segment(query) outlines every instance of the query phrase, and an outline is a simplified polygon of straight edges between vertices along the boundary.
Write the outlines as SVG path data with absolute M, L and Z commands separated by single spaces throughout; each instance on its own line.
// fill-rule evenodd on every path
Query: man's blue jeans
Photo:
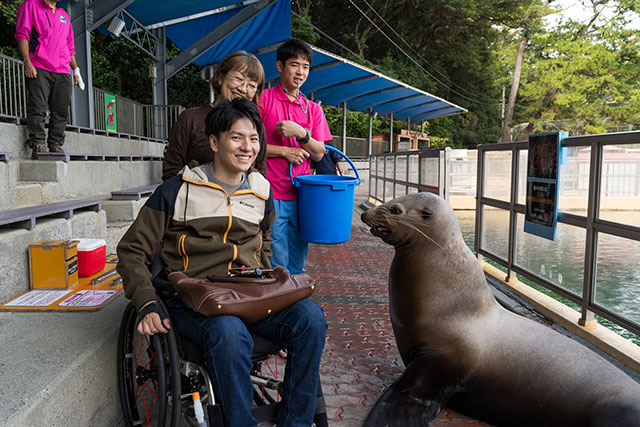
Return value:
M 324 346 L 327 327 L 323 311 L 316 303 L 308 299 L 304 299 L 262 321 L 246 325 L 237 316 L 224 316 L 206 317 L 186 307 L 179 297 L 173 296 L 166 303 L 178 332 L 202 348 L 212 382 L 223 411 L 225 425 L 229 427 L 239 427 L 256 426 L 257 422 L 251 414 L 253 390 L 249 375 L 253 342 L 250 331 L 285 346 L 287 353 L 282 399 L 277 411 L 277 425 L 285 427 L 309 427 L 313 422 L 319 378 L 319 367 Z
M 291 201 L 274 199 L 276 215 L 275 221 L 271 233 L 272 240 L 271 247 L 272 254 L 271 263 L 272 267 L 280 266 L 288 270 L 291 275 L 301 274 L 305 273 L 305 265 L 309 251 L 309 244 L 301 239 L 299 234 L 298 217 L 298 200 Z

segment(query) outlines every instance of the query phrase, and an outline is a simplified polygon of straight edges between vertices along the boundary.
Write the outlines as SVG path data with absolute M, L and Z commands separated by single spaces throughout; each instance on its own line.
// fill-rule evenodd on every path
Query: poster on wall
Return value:
M 561 141 L 569 135 L 566 131 L 560 132 L 534 134 L 529 136 L 528 145 L 528 153 L 526 199 L 524 231 L 550 240 L 555 240 L 557 222 L 558 198 L 559 185 L 558 184 L 561 161 Z
M 105 107 L 106 131 L 117 132 L 117 126 L 116 103 L 116 98 L 114 95 L 106 94 L 104 95 L 105 101 Z

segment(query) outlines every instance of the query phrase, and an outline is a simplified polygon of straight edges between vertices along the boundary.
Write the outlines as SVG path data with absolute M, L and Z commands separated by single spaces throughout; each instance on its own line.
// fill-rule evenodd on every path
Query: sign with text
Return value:
M 562 139 L 567 137 L 569 133 L 562 132 L 535 134 L 529 136 L 528 147 L 528 154 L 526 200 L 524 231 L 551 240 L 555 240 L 557 216 L 559 170 L 561 162 L 560 152 Z
M 116 102 L 116 98 L 114 95 L 107 94 L 106 93 L 104 97 L 105 101 L 105 110 L 106 130 L 108 131 L 117 132 L 117 125 Z

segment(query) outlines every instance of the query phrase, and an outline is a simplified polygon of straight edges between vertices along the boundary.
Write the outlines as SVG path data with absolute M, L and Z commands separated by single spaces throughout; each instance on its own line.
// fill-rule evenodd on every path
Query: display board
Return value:
M 555 240 L 557 221 L 559 182 L 559 174 L 561 162 L 561 141 L 568 136 L 568 132 L 559 132 L 535 134 L 529 136 L 528 145 L 526 200 L 524 231 L 551 240 Z

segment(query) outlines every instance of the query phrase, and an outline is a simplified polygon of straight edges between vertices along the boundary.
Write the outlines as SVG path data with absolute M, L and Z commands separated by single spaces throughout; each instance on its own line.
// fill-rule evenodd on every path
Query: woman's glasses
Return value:
M 248 91 L 252 92 L 256 92 L 258 88 L 257 84 L 254 83 L 246 80 L 241 77 L 234 75 L 230 73 L 226 73 L 226 74 L 238 87 L 242 87 L 244 85 Z

